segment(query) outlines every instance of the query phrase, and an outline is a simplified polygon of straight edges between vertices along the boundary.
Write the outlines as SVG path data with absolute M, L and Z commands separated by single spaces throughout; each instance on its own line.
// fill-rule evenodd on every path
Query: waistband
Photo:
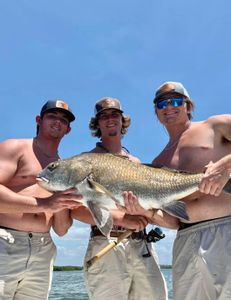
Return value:
M 119 237 L 122 233 L 126 231 L 126 228 L 119 226 L 113 226 L 113 228 L 110 233 L 110 237 Z M 91 226 L 91 232 L 90 234 L 91 238 L 97 236 L 104 236 L 100 230 L 99 230 L 97 226 Z M 137 232 L 133 232 L 130 237 L 133 239 L 135 239 L 139 240 L 144 239 L 145 235 L 145 233 L 144 231 L 141 231 Z
M 20 230 L 7 227 L 3 226 L 0 226 L 0 230 L 7 231 L 5 232 L 10 232 L 11 234 L 15 236 L 30 237 L 30 238 L 35 237 L 50 237 L 50 233 L 48 232 L 43 233 L 41 232 L 26 231 L 22 231 Z
M 190 223 L 186 223 L 180 222 L 179 228 L 178 229 L 178 233 L 188 232 L 189 230 L 192 231 L 201 229 L 206 228 L 213 226 L 216 226 L 227 223 L 231 223 L 231 216 L 226 216 L 224 217 L 219 217 L 219 218 L 203 220 L 198 222 Z

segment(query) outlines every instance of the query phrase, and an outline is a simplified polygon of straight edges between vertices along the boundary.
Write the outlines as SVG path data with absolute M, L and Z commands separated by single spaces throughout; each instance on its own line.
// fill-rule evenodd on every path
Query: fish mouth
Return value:
M 46 178 L 42 176 L 37 176 L 36 179 L 37 181 L 49 183 L 49 180 Z

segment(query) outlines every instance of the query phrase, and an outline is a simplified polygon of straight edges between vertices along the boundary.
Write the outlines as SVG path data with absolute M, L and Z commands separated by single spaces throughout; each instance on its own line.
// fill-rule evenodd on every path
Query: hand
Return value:
M 208 165 L 205 166 L 206 170 L 204 176 L 201 181 L 199 185 L 199 189 L 201 193 L 209 194 L 215 196 L 219 196 L 222 191 L 223 188 L 227 182 L 230 178 L 230 174 L 224 166 L 224 165 L 220 163 L 220 161 L 213 163 L 211 160 Z
M 146 217 L 149 217 L 149 215 L 147 215 L 149 211 L 144 209 L 139 203 L 138 198 L 132 193 L 134 192 L 128 191 L 122 193 L 124 200 L 124 206 L 122 206 L 118 205 L 117 207 L 121 210 L 128 214 L 133 215 L 142 215 Z
M 72 188 L 65 191 L 59 192 L 55 192 L 52 196 L 45 198 L 37 198 L 38 204 L 40 206 L 44 207 L 44 211 L 57 212 L 67 208 L 69 209 L 73 209 L 78 208 L 78 207 L 83 205 L 81 201 L 80 200 L 82 199 L 82 195 L 76 193 L 77 190 L 74 188 Z
M 143 216 L 134 216 L 127 214 L 125 214 L 122 221 L 120 225 L 126 228 L 131 229 L 132 229 L 137 232 L 142 230 L 146 227 L 148 223 L 148 219 Z

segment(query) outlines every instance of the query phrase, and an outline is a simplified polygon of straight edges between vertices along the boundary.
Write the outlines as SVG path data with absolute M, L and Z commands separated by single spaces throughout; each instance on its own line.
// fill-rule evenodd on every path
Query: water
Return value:
M 52 287 L 49 298 L 49 300 L 89 300 L 84 284 L 84 280 L 83 273 L 82 271 L 59 271 L 54 273 Z M 162 271 L 165 277 L 168 286 L 169 296 L 169 300 L 173 299 L 172 296 L 172 270 L 170 269 L 162 269 Z

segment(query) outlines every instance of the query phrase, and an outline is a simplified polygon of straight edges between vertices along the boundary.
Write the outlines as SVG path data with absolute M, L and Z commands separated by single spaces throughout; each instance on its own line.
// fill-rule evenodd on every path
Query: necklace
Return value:
M 103 145 L 101 142 L 97 142 L 96 145 L 98 147 L 102 149 L 107 153 L 110 153 L 110 151 L 104 146 Z M 125 152 L 127 155 L 129 152 L 126 148 L 122 146 L 121 152 Z M 122 154 L 123 156 L 123 153 Z
M 37 138 L 34 138 L 34 143 L 37 148 L 43 155 L 49 159 L 57 159 L 59 157 L 58 152 L 57 150 L 56 153 L 53 155 L 49 155 L 46 153 L 44 151 L 39 144 Z

